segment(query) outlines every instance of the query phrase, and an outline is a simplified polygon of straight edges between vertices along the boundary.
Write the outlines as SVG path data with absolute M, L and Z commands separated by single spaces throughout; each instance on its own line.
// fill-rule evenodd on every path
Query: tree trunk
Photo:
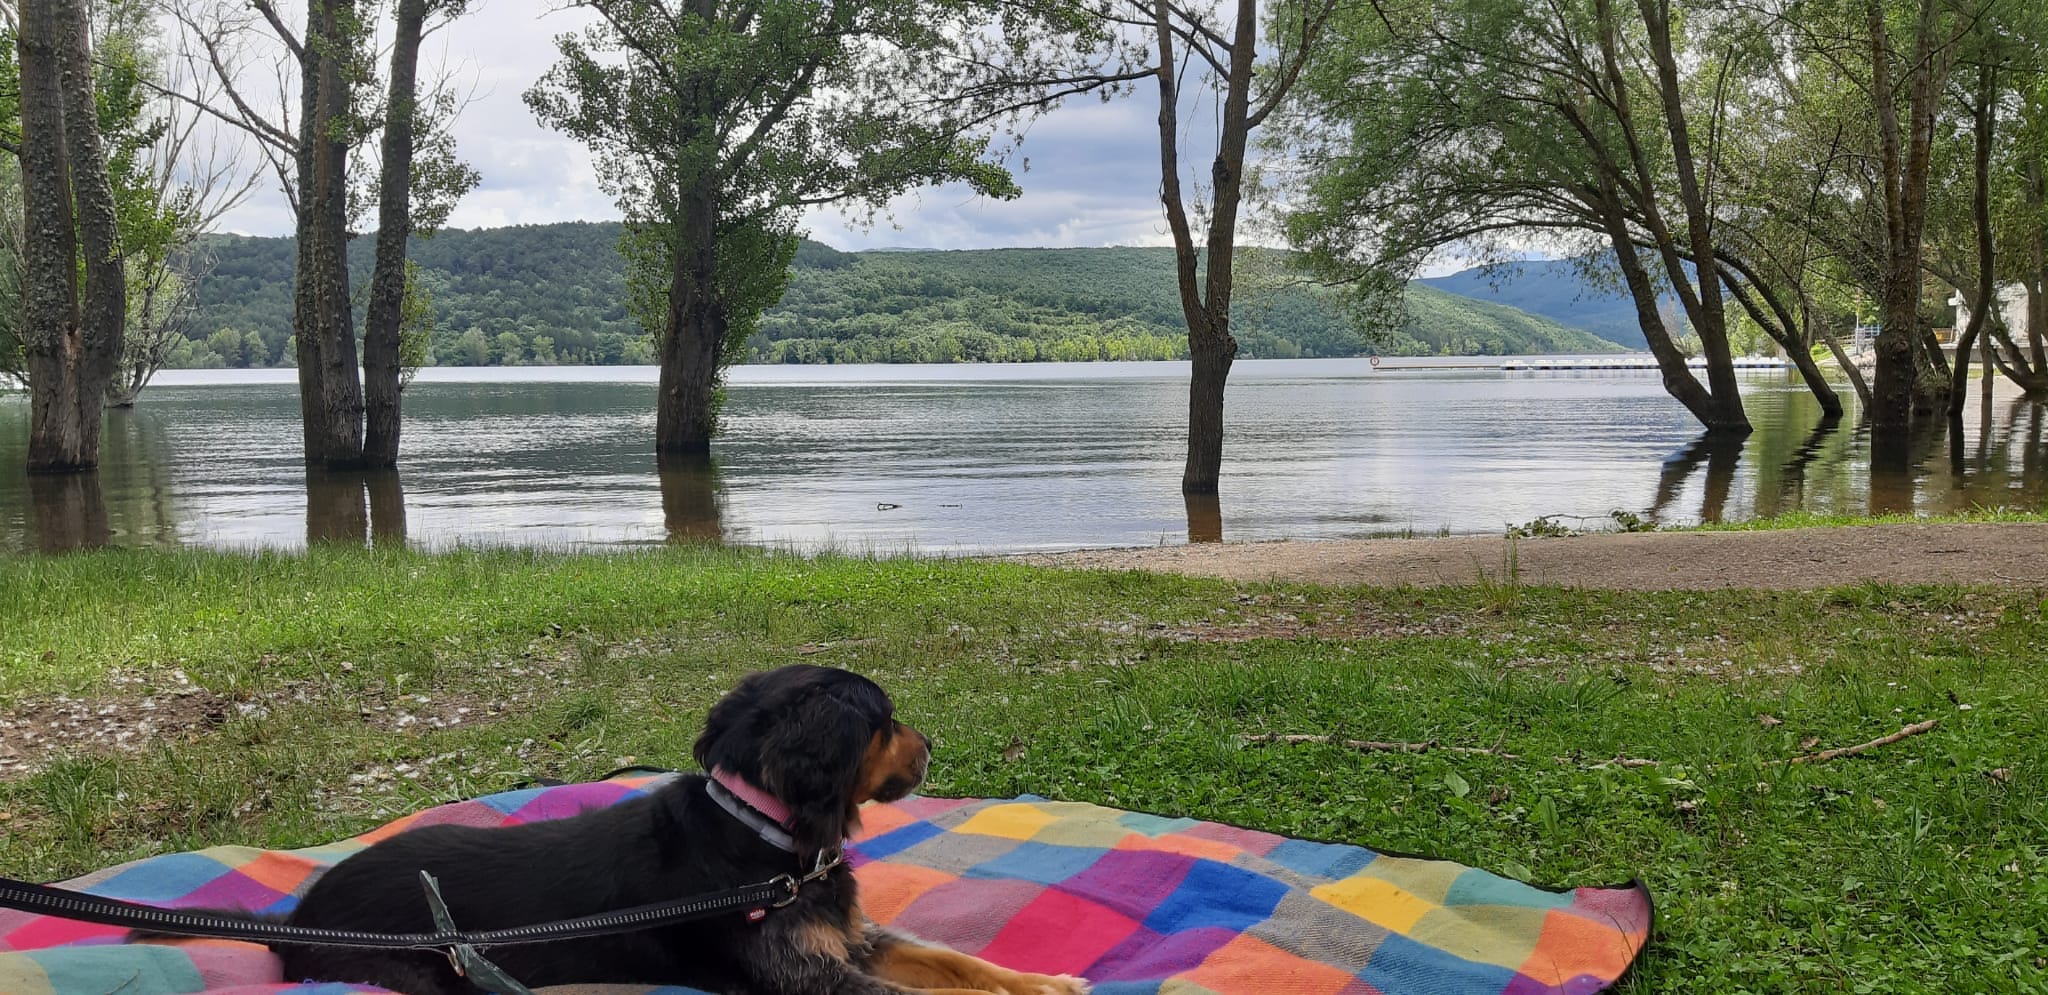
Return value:
M 2029 216 L 2037 221 L 2029 226 L 2031 250 L 2027 276 L 2022 282 L 2027 291 L 2028 337 L 2031 344 L 2033 369 L 2048 375 L 2048 170 L 2044 170 L 2041 158 L 2037 156 L 2024 157 L 2024 197 Z
M 671 279 L 667 318 L 659 353 L 660 371 L 657 408 L 657 455 L 707 454 L 716 428 L 716 391 L 728 324 L 727 314 L 716 288 L 717 205 L 710 190 L 699 190 L 689 193 L 679 234 L 671 246 Z
M 1893 92 L 1891 61 L 1894 53 L 1885 24 L 1884 4 L 1866 0 L 1865 9 L 1872 56 L 1871 94 L 1878 119 L 1887 234 L 1884 259 L 1881 326 L 1874 347 L 1876 369 L 1870 418 L 1875 435 L 1902 435 L 1911 421 L 1917 393 L 1918 365 L 1916 358 L 1921 290 L 1921 246 L 1925 220 L 1926 187 L 1943 65 L 1935 50 L 1939 29 L 1936 0 L 1920 0 L 1912 59 L 1907 68 L 1908 113 L 1903 133 Z
M 1205 274 L 1192 236 L 1179 181 L 1177 89 L 1171 18 L 1176 15 L 1167 0 L 1154 0 L 1155 40 L 1159 46 L 1156 76 L 1160 91 L 1159 127 L 1162 177 L 1162 201 L 1174 239 L 1177 278 L 1191 356 L 1188 439 L 1182 486 L 1184 495 L 1206 495 L 1218 492 L 1222 457 L 1224 389 L 1239 346 L 1229 330 L 1237 214 L 1241 203 L 1244 162 L 1250 128 L 1250 88 L 1256 56 L 1257 0 L 1239 0 L 1230 52 L 1230 70 L 1222 103 L 1218 150 L 1211 164 L 1212 206 L 1205 248 L 1207 253 Z
M 347 266 L 347 142 L 343 133 L 352 98 L 346 63 L 351 46 L 348 26 L 357 16 L 353 0 L 311 0 L 301 66 L 301 124 L 298 175 L 297 257 L 294 317 L 306 462 L 333 468 L 358 467 L 363 460 L 363 406 Z
M 1995 279 L 1996 252 L 1990 210 L 1990 165 L 1995 125 L 1996 69 L 1987 63 L 1979 68 L 1978 86 L 1971 107 L 1973 123 L 1973 168 L 1972 217 L 1976 238 L 1978 277 L 1973 310 L 1965 328 L 1959 333 L 1948 402 L 1948 413 L 1952 419 L 1961 419 L 1965 406 L 1971 351 L 1986 321 L 1991 318 L 1990 309 L 1997 307 Z
M 410 206 L 417 92 L 417 61 L 427 6 L 426 0 L 398 0 L 390 65 L 389 92 L 381 154 L 379 221 L 371 286 L 364 322 L 363 369 L 365 412 L 364 463 L 371 467 L 394 467 L 397 463 L 401 430 L 401 370 L 402 308 L 406 287 L 407 240 L 412 228 Z
M 1183 477 L 1183 493 L 1189 495 L 1213 495 L 1218 493 L 1224 429 L 1223 420 L 1226 382 L 1236 351 L 1236 342 L 1226 334 L 1219 335 L 1210 330 L 1198 330 L 1191 320 L 1189 335 L 1191 358 L 1187 453 Z
M 1658 365 L 1666 391 L 1688 409 L 1708 432 L 1746 434 L 1751 431 L 1737 391 L 1718 396 L 1699 383 L 1673 340 L 1658 307 L 1655 284 L 1639 255 L 1627 222 L 1627 212 L 1610 174 L 1602 173 L 1596 204 L 1604 224 L 1626 287 L 1635 306 L 1646 343 Z
M 1820 405 L 1826 418 L 1838 418 L 1843 412 L 1842 402 L 1811 356 L 1809 338 L 1796 322 L 1792 312 L 1778 295 L 1757 278 L 1751 267 L 1732 256 L 1721 263 L 1726 268 L 1721 275 L 1732 295 L 1751 317 L 1784 352 L 1800 375 L 1803 382 Z M 1754 293 L 1746 290 L 1732 277 L 1736 273 L 1751 281 Z
M 1860 401 L 1867 410 L 1871 405 L 1873 398 L 1872 390 L 1861 369 L 1847 353 L 1840 343 L 1839 338 L 1829 329 L 1822 327 L 1817 330 L 1818 334 L 1828 347 L 1839 367 L 1849 379 Z M 1811 325 L 1811 304 L 1802 305 L 1802 320 Z
M 98 130 L 87 13 L 83 0 L 47 0 L 21 6 L 18 32 L 24 209 L 23 342 L 31 390 L 31 427 L 27 465 L 29 472 L 69 472 L 93 468 L 98 463 L 104 398 L 120 356 L 125 320 L 126 290 L 114 199 Z
M 1666 275 L 1699 338 L 1707 375 L 1707 386 L 1719 419 L 1728 428 L 1748 432 L 1749 426 L 1740 404 L 1740 392 L 1727 331 L 1727 311 L 1722 291 L 1721 261 L 1715 243 L 1711 191 L 1699 180 L 1690 129 L 1683 105 L 1682 84 L 1671 41 L 1668 3 L 1639 0 L 1637 4 L 1656 69 L 1661 109 L 1690 242 L 1685 253 L 1663 222 L 1653 199 L 1643 196 L 1642 215 L 1653 223 Z M 1612 73 L 1618 94 L 1625 94 L 1625 84 L 1618 71 Z M 1683 262 L 1689 254 L 1695 268 L 1695 276 L 1688 276 Z M 1649 171 L 1644 169 L 1641 190 L 1649 191 Z M 1710 165 L 1717 151 L 1710 143 L 1708 153 Z M 1602 35 L 1605 42 L 1612 46 L 1611 35 Z

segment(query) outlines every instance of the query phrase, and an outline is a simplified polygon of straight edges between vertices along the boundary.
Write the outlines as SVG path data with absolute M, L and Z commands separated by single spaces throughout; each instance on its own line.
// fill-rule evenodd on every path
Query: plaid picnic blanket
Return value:
M 1101 995 L 1529 995 L 1604 991 L 1629 967 L 1646 942 L 1651 916 L 1650 896 L 1639 886 L 1546 891 L 1455 863 L 1384 855 L 1360 847 L 1304 841 L 1226 825 L 1037 799 L 959 800 L 915 797 L 864 812 L 865 834 L 851 850 L 866 912 L 879 922 L 1016 969 L 1087 976 Z M 514 791 L 425 810 L 353 839 L 293 852 L 227 847 L 149 858 L 66 882 L 73 888 L 152 904 L 285 911 L 321 868 L 406 827 L 443 823 L 497 825 L 556 818 L 642 793 L 658 776 L 637 774 L 600 782 Z M 0 991 L 14 995 L 156 995 L 162 993 L 344 995 L 376 989 L 280 982 L 277 959 L 260 946 L 224 941 L 123 945 L 118 929 L 0 910 Z

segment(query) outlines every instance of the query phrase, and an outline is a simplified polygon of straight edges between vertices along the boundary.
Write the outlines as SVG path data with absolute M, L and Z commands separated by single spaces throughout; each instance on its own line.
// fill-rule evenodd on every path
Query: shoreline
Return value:
M 1245 582 L 1273 581 L 1337 586 L 1422 587 L 1516 584 L 1633 591 L 1729 589 L 1811 590 L 1859 584 L 1972 584 L 2048 588 L 2048 522 L 1966 522 L 1962 523 L 1888 523 L 1753 530 L 1598 533 L 1564 537 L 1471 536 L 1250 542 L 1084 550 L 996 557 L 1001 560 L 1072 569 L 1125 569 Z

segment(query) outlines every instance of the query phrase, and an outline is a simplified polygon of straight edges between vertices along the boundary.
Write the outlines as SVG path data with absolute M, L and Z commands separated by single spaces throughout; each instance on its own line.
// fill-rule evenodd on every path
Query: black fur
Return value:
M 839 846 L 857 810 L 852 794 L 863 758 L 876 734 L 920 736 L 896 724 L 887 694 L 863 677 L 839 670 L 796 665 L 749 676 L 712 709 L 693 752 L 706 770 L 724 766 L 788 802 L 802 855 L 793 856 L 764 842 L 705 795 L 703 775 L 681 775 L 649 796 L 564 819 L 496 829 L 436 826 L 403 832 L 348 858 L 319 878 L 286 921 L 293 925 L 398 932 L 433 930 L 417 874 L 423 869 L 435 875 L 456 926 L 472 931 L 546 922 L 753 884 L 807 869 L 810 851 Z M 741 911 L 649 931 L 556 943 L 492 948 L 483 954 L 529 987 L 571 983 L 680 984 L 718 992 L 766 995 L 880 995 L 901 990 L 859 972 L 872 943 L 892 940 L 857 923 L 853 875 L 844 865 L 804 887 L 797 902 L 750 924 Z M 468 995 L 479 990 L 455 975 L 443 954 L 278 946 L 287 979 L 376 984 L 416 995 Z M 819 952 L 813 937 L 820 926 L 853 939 L 843 958 Z

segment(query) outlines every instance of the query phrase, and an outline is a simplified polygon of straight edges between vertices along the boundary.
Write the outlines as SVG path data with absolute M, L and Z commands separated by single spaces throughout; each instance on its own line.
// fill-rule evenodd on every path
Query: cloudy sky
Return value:
M 955 248 L 1164 244 L 1170 241 L 1158 203 L 1157 89 L 1146 87 L 1108 104 L 1084 97 L 1034 122 L 1012 168 L 1025 192 L 1008 202 L 987 200 L 958 185 L 925 189 L 899 199 L 870 229 L 851 224 L 832 211 L 816 211 L 808 218 L 812 237 L 846 250 L 892 246 Z M 555 10 L 554 0 L 480 0 L 473 13 L 431 37 L 424 58 L 441 60 L 474 85 L 476 95 L 455 126 L 462 155 L 482 173 L 482 184 L 457 207 L 449 224 L 463 228 L 617 218 L 619 212 L 597 184 L 589 157 L 579 143 L 539 126 L 520 96 L 555 60 L 554 37 L 583 23 L 581 12 Z M 221 222 L 224 230 L 269 235 L 289 233 L 290 217 L 274 186 L 264 186 Z M 1184 141 L 1199 156 L 1214 148 L 1210 113 L 1192 113 Z

